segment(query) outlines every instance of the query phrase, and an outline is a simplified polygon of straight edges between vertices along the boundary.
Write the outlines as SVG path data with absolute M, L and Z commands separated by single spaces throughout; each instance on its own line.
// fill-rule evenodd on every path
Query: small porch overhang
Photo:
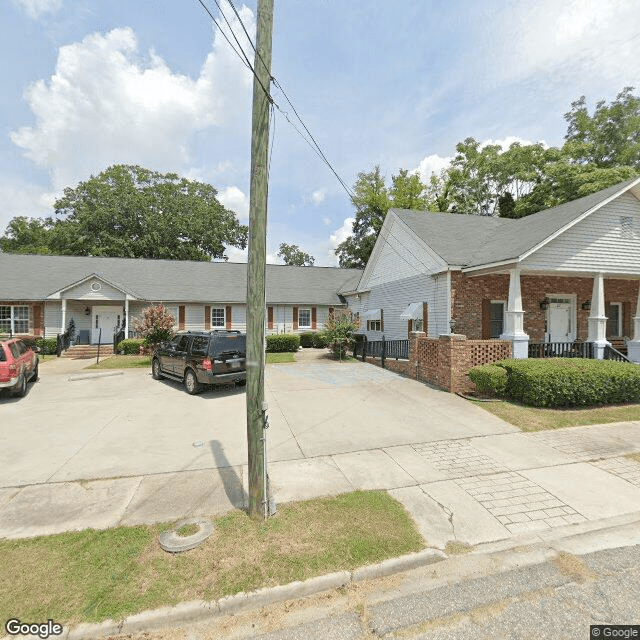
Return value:
M 67 298 L 104 300 L 109 299 L 100 294 L 103 284 L 122 293 L 122 300 L 138 300 L 140 298 L 121 284 L 113 282 L 95 273 L 92 273 L 49 294 L 46 298 L 52 300 Z M 66 295 L 85 284 L 89 284 L 89 296 L 80 292 L 77 298 L 73 296 Z
M 423 318 L 423 302 L 415 302 L 408 305 L 405 310 L 401 313 L 400 318 L 404 320 L 417 320 Z

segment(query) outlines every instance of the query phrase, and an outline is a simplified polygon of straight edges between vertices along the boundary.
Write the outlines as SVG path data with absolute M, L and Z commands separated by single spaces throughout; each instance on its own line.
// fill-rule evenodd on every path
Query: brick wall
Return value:
M 475 390 L 475 386 L 469 379 L 467 375 L 470 369 L 479 364 L 491 363 L 511 356 L 511 345 L 510 341 L 492 340 L 469 340 L 463 335 L 444 335 L 437 338 L 427 338 L 423 332 L 411 332 L 410 337 L 410 360 L 398 360 L 386 359 L 384 367 L 413 379 L 435 385 L 452 392 L 466 392 Z M 366 361 L 381 367 L 381 359 L 368 357 Z
M 567 294 L 577 294 L 577 338 L 584 341 L 587 337 L 589 311 L 581 308 L 582 303 L 592 298 L 593 277 L 534 276 L 521 274 L 521 290 L 524 313 L 524 329 L 533 343 L 544 341 L 546 311 L 540 309 L 540 302 L 548 293 Z M 483 300 L 508 300 L 509 274 L 497 274 L 471 277 L 459 272 L 451 272 L 452 300 L 452 316 L 456 323 L 455 330 L 473 340 L 487 338 L 486 330 L 483 336 Z M 623 330 L 628 336 L 632 329 L 632 318 L 635 312 L 638 294 L 638 280 L 604 279 L 605 303 L 614 302 L 623 302 Z

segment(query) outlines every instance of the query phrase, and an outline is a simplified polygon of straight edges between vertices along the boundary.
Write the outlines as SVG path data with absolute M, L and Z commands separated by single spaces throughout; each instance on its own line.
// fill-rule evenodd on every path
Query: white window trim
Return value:
M 224 328 L 226 325 L 226 310 L 224 306 L 223 307 L 215 305 L 211 305 L 211 328 Z M 214 324 L 214 311 L 222 312 L 222 324 Z
M 8 307 L 10 310 L 10 331 L 12 335 L 26 335 L 29 333 L 30 321 L 31 321 L 30 314 L 30 309 L 29 305 L 10 305 L 2 304 L 0 306 L 4 307 Z M 21 318 L 16 318 L 15 310 L 19 308 L 27 308 L 27 319 L 26 317 L 27 326 L 27 330 L 18 332 L 15 329 L 15 325 L 16 321 L 24 323 L 25 319 Z
M 298 329 L 310 329 L 312 326 L 312 313 L 311 308 L 299 308 L 298 313 Z M 301 319 L 301 315 L 304 310 L 309 313 L 309 319 L 308 324 L 302 324 Z

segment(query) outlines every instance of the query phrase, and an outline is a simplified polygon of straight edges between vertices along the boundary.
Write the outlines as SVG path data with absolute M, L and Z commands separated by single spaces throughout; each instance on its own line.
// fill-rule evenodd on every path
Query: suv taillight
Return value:
M 211 371 L 212 369 L 212 364 L 211 359 L 207 357 L 203 360 L 202 364 L 202 368 L 206 371 Z

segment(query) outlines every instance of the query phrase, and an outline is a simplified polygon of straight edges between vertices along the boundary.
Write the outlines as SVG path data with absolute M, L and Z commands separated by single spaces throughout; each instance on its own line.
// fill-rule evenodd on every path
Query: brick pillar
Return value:
M 458 379 L 460 376 L 460 368 L 465 366 L 464 357 L 466 344 L 461 343 L 467 339 L 465 335 L 455 334 L 444 334 L 439 336 L 438 353 L 438 364 L 436 374 L 437 385 L 449 391 L 457 391 L 459 386 Z

